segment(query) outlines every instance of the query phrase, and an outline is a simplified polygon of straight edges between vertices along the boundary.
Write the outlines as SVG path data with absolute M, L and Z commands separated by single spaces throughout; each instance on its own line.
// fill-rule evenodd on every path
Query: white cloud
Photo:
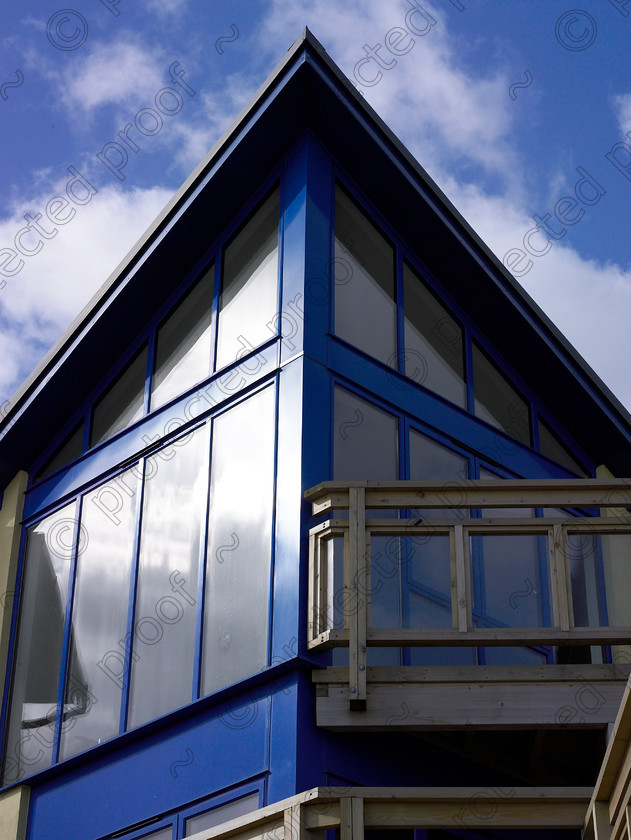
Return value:
M 39 253 L 25 259 L 25 267 L 13 277 L 3 279 L 6 285 L 0 289 L 0 322 L 2 326 L 0 352 L 5 361 L 0 368 L 0 393 L 8 398 L 95 293 L 169 200 L 172 192 L 161 188 L 124 190 L 109 186 L 99 190 L 84 206 L 75 205 L 76 214 L 66 225 L 57 227 L 58 233 L 54 238 L 47 240 Z M 0 221 L 0 243 L 10 244 L 18 230 L 24 227 L 23 215 L 27 207 L 32 213 L 41 212 L 54 194 L 64 195 L 65 183 L 58 183 L 54 191 L 31 196 L 29 201 Z M 30 247 L 35 247 L 35 237 L 25 242 Z
M 607 264 L 584 258 L 573 248 L 554 242 L 550 251 L 541 257 L 532 259 L 533 265 L 527 274 L 517 280 L 534 299 L 570 342 L 627 408 L 631 409 L 631 379 L 628 364 L 630 338 L 628 320 L 631 309 L 631 270 L 612 263 Z M 450 198 L 500 260 L 510 248 L 520 247 L 524 233 L 533 227 L 533 220 L 524 209 L 508 197 L 488 196 L 475 187 L 462 187 L 452 180 L 447 186 Z
M 625 134 L 631 131 L 631 93 L 627 94 L 621 95 L 614 97 L 614 104 L 617 114 L 618 123 L 622 134 Z
M 161 49 L 150 50 L 138 43 L 133 36 L 126 35 L 109 44 L 97 43 L 91 51 L 77 57 L 77 63 L 63 72 L 50 71 L 48 75 L 58 83 L 61 99 L 68 108 L 89 113 L 99 106 L 111 104 L 118 106 L 130 104 L 137 108 L 145 105 L 150 106 L 156 93 L 164 86 L 164 76 L 168 63 Z
M 274 0 L 259 33 L 260 43 L 265 50 L 277 54 L 280 47 L 294 41 L 306 24 L 349 78 L 355 83 L 354 70 L 361 59 L 366 57 L 364 44 L 370 48 L 382 44 L 377 54 L 384 63 L 395 62 L 390 69 L 379 69 L 374 60 L 356 71 L 370 80 L 382 72 L 382 78 L 373 86 L 356 85 L 366 99 L 387 123 L 421 159 L 422 165 L 429 170 L 447 155 L 457 154 L 511 180 L 515 167 L 509 141 L 512 115 L 508 93 L 508 81 L 499 73 L 488 79 L 472 79 L 459 66 L 457 46 L 449 37 L 444 10 L 424 2 L 423 7 L 434 20 L 434 25 L 417 11 L 411 18 L 412 5 L 395 0 L 367 3 L 362 0 L 349 0 L 335 9 L 327 0 Z M 406 54 L 394 57 L 383 44 L 386 36 L 395 26 L 409 30 L 411 26 L 425 35 L 410 33 L 414 43 Z M 410 47 L 411 41 L 407 38 L 400 41 L 403 48 Z
M 148 10 L 162 16 L 169 14 L 173 15 L 178 13 L 184 9 L 188 1 L 189 0 L 145 0 L 145 4 Z

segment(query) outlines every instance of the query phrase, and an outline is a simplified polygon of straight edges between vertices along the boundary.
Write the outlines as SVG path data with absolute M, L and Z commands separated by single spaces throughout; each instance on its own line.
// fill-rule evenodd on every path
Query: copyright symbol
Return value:
M 584 10 L 572 10 L 563 14 L 557 19 L 555 27 L 556 39 L 563 48 L 573 51 L 582 51 L 588 49 L 595 40 L 597 35 L 597 25 L 595 19 Z
M 76 521 L 73 519 L 60 519 L 51 526 L 47 532 L 45 539 L 48 550 L 54 555 L 62 559 L 70 559 L 73 554 L 75 546 L 75 531 Z M 78 537 L 78 557 L 86 550 L 89 541 L 87 530 L 84 525 L 80 525 Z
M 423 384 L 428 374 L 428 367 L 427 362 L 423 355 L 418 351 L 404 348 L 404 349 L 394 354 L 389 358 L 387 363 L 389 367 L 397 370 L 399 366 L 403 366 L 407 380 L 412 380 L 417 384 Z M 401 389 L 405 389 L 410 387 L 410 383 L 401 379 L 401 377 L 388 373 L 386 375 L 390 383 L 394 386 Z
M 48 19 L 46 30 L 48 39 L 52 46 L 63 51 L 72 51 L 81 47 L 88 37 L 88 22 L 77 10 L 65 9 L 56 12 Z
M 244 705 L 235 706 L 226 711 L 220 712 L 219 716 L 222 723 L 227 727 L 231 729 L 244 729 L 250 726 L 256 719 L 258 715 L 258 703 L 254 698 Z

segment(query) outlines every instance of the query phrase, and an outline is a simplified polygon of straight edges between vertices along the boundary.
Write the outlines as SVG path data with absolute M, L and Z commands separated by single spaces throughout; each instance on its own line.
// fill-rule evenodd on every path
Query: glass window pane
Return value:
M 467 481 L 469 476 L 469 462 L 467 458 L 441 445 L 411 428 L 410 433 L 410 479 L 416 481 L 433 481 L 448 482 L 452 486 L 457 482 Z M 439 509 L 417 509 L 411 512 L 414 517 L 444 519 L 454 517 L 462 518 L 469 515 L 468 510 L 451 508 Z
M 217 418 L 213 424 L 209 525 L 204 617 L 204 632 L 202 666 L 202 690 L 205 695 L 265 668 L 267 662 L 272 514 L 273 506 L 275 422 L 275 389 L 268 387 Z
M 336 189 L 335 223 L 335 334 L 365 352 L 391 366 L 396 368 L 396 314 L 395 289 L 394 250 L 377 229 L 338 185 Z
M 219 305 L 217 360 L 215 368 L 219 369 L 234 362 L 273 336 L 277 330 L 267 325 L 275 322 L 274 317 L 278 309 L 278 236 L 280 205 L 278 188 L 264 203 L 224 252 L 223 281 Z
M 334 421 L 334 479 L 339 481 L 344 480 L 396 480 L 399 474 L 398 465 L 398 421 L 396 417 L 382 410 L 342 388 L 335 387 Z
M 471 553 L 475 555 L 473 565 L 477 570 L 478 581 L 477 598 L 475 580 L 472 585 L 473 599 L 473 626 L 535 627 L 550 626 L 544 615 L 542 585 L 547 589 L 547 581 L 541 582 L 539 554 L 545 551 L 546 538 L 530 535 L 490 535 L 470 538 Z
M 474 343 L 473 348 L 473 370 L 475 397 L 475 415 L 527 445 L 531 442 L 528 404 L 518 394 L 496 367 Z
M 63 442 L 58 448 L 53 455 L 36 475 L 34 480 L 38 481 L 50 475 L 54 472 L 77 458 L 82 454 L 83 442 L 84 423 L 82 421 Z
M 186 820 L 185 837 L 192 835 L 205 829 L 211 828 L 225 822 L 247 814 L 258 809 L 259 805 L 259 794 L 256 792 L 241 798 L 204 812 Z
M 212 298 L 213 294 L 214 265 L 212 265 L 182 300 L 157 332 L 155 368 L 152 380 L 151 410 L 154 410 L 210 375 Z
M 4 783 L 8 784 L 47 767 L 51 764 L 53 747 L 69 576 L 74 549 L 74 531 L 76 523 L 76 507 L 74 503 L 45 519 L 28 531 L 16 654 L 14 667 L 4 768 Z M 88 542 L 83 536 L 80 542 L 80 550 Z
M 580 476 L 588 477 L 589 475 L 584 468 L 580 466 L 565 446 L 543 421 L 540 418 L 538 423 L 540 451 L 545 455 Z
M 336 386 L 334 401 L 334 480 L 396 480 L 399 474 L 398 461 L 398 419 L 368 402 Z M 370 543 L 371 565 L 370 597 L 374 626 L 401 627 L 400 569 L 398 541 L 388 537 L 372 536 Z M 399 664 L 398 650 L 369 648 L 369 664 Z M 344 600 L 344 582 L 341 576 L 343 569 L 340 565 L 334 584 L 335 598 Z M 333 664 L 343 664 L 348 655 L 348 651 L 335 650 Z M 396 512 L 369 510 L 367 516 L 397 516 Z
M 406 375 L 461 407 L 466 407 L 466 393 L 462 328 L 426 287 L 421 280 L 408 266 L 404 265 L 405 346 L 404 351 Z
M 192 700 L 197 594 L 202 516 L 205 512 L 207 494 L 209 429 L 208 424 L 176 442 L 147 460 L 136 602 L 128 727 L 132 728 L 182 706 Z
M 65 759 L 119 734 L 121 697 L 125 673 L 125 654 L 131 573 L 139 482 L 137 468 L 132 468 L 117 479 L 86 495 L 82 507 L 82 530 L 86 535 L 85 549 L 78 556 L 73 610 L 71 648 L 65 703 L 69 718 L 62 731 L 60 758 Z
M 114 381 L 96 404 L 93 411 L 91 437 L 91 446 L 94 446 L 130 425 L 142 417 L 144 412 L 144 396 L 147 365 L 147 350 L 145 346 L 129 365 Z

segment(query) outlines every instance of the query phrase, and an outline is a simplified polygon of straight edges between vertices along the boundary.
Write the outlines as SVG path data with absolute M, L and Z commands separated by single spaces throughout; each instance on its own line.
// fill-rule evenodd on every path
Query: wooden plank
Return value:
M 374 683 L 456 682 L 471 683 L 496 682 L 520 682 L 544 683 L 550 681 L 568 681 L 587 680 L 592 683 L 601 681 L 625 683 L 631 671 L 631 665 L 625 665 L 623 672 L 620 666 L 604 664 L 562 665 L 539 665 L 491 666 L 474 665 L 470 666 L 367 666 L 367 683 Z M 348 668 L 341 666 L 334 666 L 312 672 L 312 683 L 317 684 L 349 684 Z
M 283 811 L 283 840 L 306 840 L 306 833 L 303 828 L 302 819 L 302 804 L 296 803 Z
M 457 620 L 456 627 L 460 633 L 466 633 L 471 627 L 470 611 L 469 607 L 470 601 L 468 594 L 468 577 L 469 559 L 468 545 L 468 538 L 462 525 L 458 524 L 453 527 L 453 538 L 455 569 L 456 597 L 456 616 Z
M 583 828 L 586 801 L 564 803 L 543 801 L 535 803 L 514 802 L 510 799 L 488 798 L 479 791 L 474 793 L 470 801 L 466 803 L 378 803 L 366 802 L 365 807 L 365 829 L 386 828 L 394 829 L 417 828 L 462 830 L 481 828 L 530 829 L 541 828 L 572 829 Z
M 522 507 L 610 507 L 619 499 L 622 505 L 628 506 L 626 499 L 630 498 L 631 479 L 576 479 L 550 480 L 528 479 L 434 482 L 399 481 L 395 482 L 323 482 L 305 492 L 305 497 L 313 503 L 314 513 L 321 513 L 331 509 L 348 507 L 348 488 L 366 487 L 367 506 L 381 508 L 386 507 L 403 508 Z
M 367 616 L 366 589 L 360 591 L 368 580 L 365 516 L 365 490 L 359 487 L 349 489 L 349 600 L 348 611 L 349 633 L 349 656 L 350 700 L 351 708 L 355 710 L 363 710 L 366 700 L 366 640 Z
M 573 627 L 573 618 L 570 607 L 571 601 L 570 583 L 567 571 L 567 544 L 564 531 L 561 524 L 554 524 L 552 528 L 552 534 L 548 541 L 551 585 L 553 597 L 553 613 L 554 621 L 561 630 L 567 631 Z
M 362 798 L 346 796 L 340 799 L 340 840 L 364 840 L 364 802 Z
M 568 631 L 552 628 L 541 628 L 478 628 L 471 630 L 465 634 L 453 629 L 370 629 L 367 633 L 367 644 L 379 647 L 398 646 L 473 646 L 480 645 L 499 646 L 601 644 L 631 643 L 631 627 L 600 627 L 574 628 Z M 340 635 L 339 640 L 340 646 L 344 646 L 344 638 Z
M 348 711 L 348 687 L 330 683 L 327 697 L 316 697 L 317 725 L 332 730 L 349 731 L 358 727 L 363 731 L 392 731 L 396 729 L 410 729 L 415 731 L 467 729 L 472 726 L 484 729 L 521 728 L 591 728 L 604 726 L 614 720 L 624 689 L 622 683 L 616 681 L 592 683 L 586 680 L 571 682 L 530 683 L 520 682 L 486 683 L 369 684 L 367 692 L 367 709 L 360 717 Z

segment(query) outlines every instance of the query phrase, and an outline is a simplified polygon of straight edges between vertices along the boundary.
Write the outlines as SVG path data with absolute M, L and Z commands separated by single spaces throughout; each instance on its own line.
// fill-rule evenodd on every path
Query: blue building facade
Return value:
M 600 667 L 595 704 L 575 686 L 577 719 L 564 718 L 541 740 L 550 720 L 543 713 L 539 727 L 446 725 L 403 726 L 404 711 L 363 729 L 360 709 L 353 727 L 323 725 L 316 714 L 315 672 L 349 666 L 344 646 L 309 644 L 309 532 L 318 522 L 304 492 L 322 482 L 434 482 L 463 495 L 480 480 L 566 480 L 631 475 L 631 427 L 627 413 L 514 282 L 307 32 L 100 293 L 16 396 L 0 427 L 0 465 L 5 535 L 2 653 L 7 670 L 3 700 L 3 794 L 16 837 L 177 840 L 317 786 L 592 785 L 604 747 L 608 709 L 622 691 L 630 660 L 621 634 L 591 645 L 542 643 L 370 647 L 370 668 L 539 669 Z M 541 535 L 471 537 L 467 574 L 469 623 L 486 630 L 557 627 L 555 587 Z M 414 545 L 385 534 L 371 539 L 369 596 L 372 628 L 451 630 L 454 613 L 449 538 L 443 531 Z M 631 587 L 623 560 L 630 535 L 622 529 L 614 549 L 577 547 L 568 561 L 571 627 L 618 628 L 630 624 L 625 608 Z M 343 539 L 330 543 L 331 596 L 325 628 L 343 628 L 346 614 Z M 594 505 L 560 505 L 562 517 L 590 515 Z M 401 514 L 416 523 L 428 515 L 421 504 Z M 541 520 L 544 508 L 534 504 L 515 514 Z M 457 503 L 441 513 L 455 522 L 463 512 Z M 622 489 L 606 505 L 627 507 Z M 460 824 L 447 834 L 471 836 Z

